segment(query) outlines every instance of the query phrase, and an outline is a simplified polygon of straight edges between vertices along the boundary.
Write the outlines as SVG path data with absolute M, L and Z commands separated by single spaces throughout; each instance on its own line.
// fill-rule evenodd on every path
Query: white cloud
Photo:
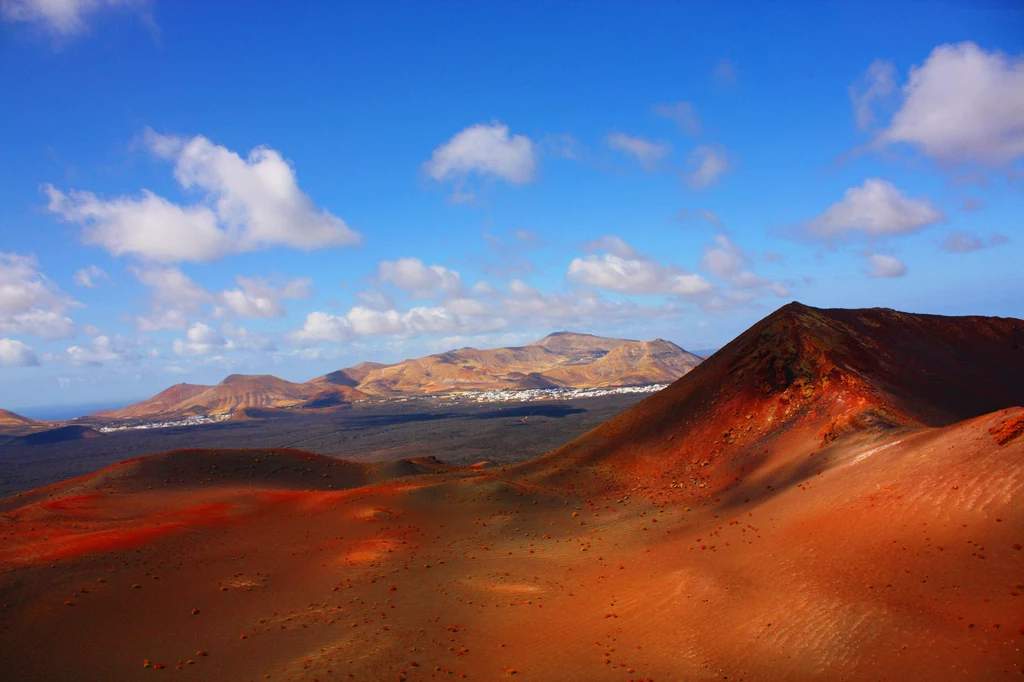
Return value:
M 847 189 L 842 200 L 829 207 L 824 213 L 805 225 L 802 231 L 806 237 L 828 241 L 858 236 L 876 238 L 916 232 L 927 226 L 944 219 L 944 214 L 926 198 L 913 199 L 908 197 L 888 181 L 869 177 L 862 186 Z
M 76 366 L 85 365 L 100 365 L 107 361 L 116 360 L 131 360 L 140 357 L 137 351 L 137 344 L 133 341 L 117 335 L 112 338 L 103 334 L 93 338 L 88 346 L 75 345 L 66 349 L 66 358 L 69 363 Z
M 892 94 L 896 86 L 895 75 L 895 66 L 889 61 L 876 59 L 855 83 L 849 86 L 848 92 L 853 108 L 858 129 L 865 130 L 871 126 L 875 120 L 875 108 L 879 101 L 883 101 Z
M 447 300 L 444 305 L 444 307 L 457 315 L 464 316 L 483 316 L 488 314 L 488 308 L 486 304 L 481 301 L 467 297 L 460 297 Z
M 422 165 L 431 178 L 438 181 L 463 178 L 472 173 L 499 178 L 515 184 L 529 183 L 534 177 L 536 165 L 534 143 L 524 135 L 509 135 L 509 127 L 496 121 L 490 124 L 481 123 L 469 126 L 455 135 L 447 142 L 434 150 L 430 159 Z
M 70 36 L 84 32 L 88 27 L 86 21 L 87 16 L 108 8 L 125 8 L 144 9 L 148 4 L 147 0 L 4 0 L 0 5 L 0 11 L 6 21 L 39 24 L 52 33 L 61 36 Z
M 92 265 L 78 270 L 74 275 L 74 281 L 77 285 L 88 288 L 95 288 L 98 284 L 98 280 L 108 279 L 108 275 L 104 270 L 95 265 Z
M 653 142 L 640 137 L 627 135 L 622 133 L 614 133 L 607 136 L 606 141 L 607 147 L 634 157 L 647 172 L 653 172 L 659 169 L 664 158 L 671 154 L 671 145 L 666 142 Z
M 142 139 L 154 155 L 174 161 L 174 176 L 183 189 L 201 191 L 204 201 L 192 206 L 179 206 L 144 189 L 139 197 L 120 197 L 106 202 L 90 192 L 74 191 L 65 193 L 48 184 L 43 188 L 49 199 L 48 208 L 63 219 L 83 225 L 83 241 L 100 246 L 115 255 L 130 254 L 160 262 L 205 261 L 229 254 L 280 245 L 305 250 L 358 244 L 360 236 L 341 219 L 324 210 L 318 209 L 299 187 L 293 168 L 275 150 L 265 147 L 254 148 L 246 159 L 200 135 L 190 138 L 160 135 L 148 129 Z
M 904 263 L 894 257 L 882 254 L 874 254 L 867 257 L 867 266 L 866 271 L 869 276 L 875 278 L 897 278 L 906 275 L 908 270 Z
M 692 170 L 686 176 L 687 183 L 694 189 L 704 189 L 716 183 L 720 177 L 732 167 L 724 148 L 702 145 L 695 148 L 689 157 L 688 164 Z
M 948 44 L 936 47 L 922 65 L 911 69 L 908 80 L 902 89 L 903 104 L 876 140 L 878 146 L 905 142 L 943 165 L 951 166 L 974 162 L 995 167 L 1007 166 L 1024 155 L 1024 56 L 1011 57 L 996 51 L 988 52 L 971 41 L 954 45 Z
M 284 307 L 281 303 L 282 299 L 299 299 L 308 297 L 312 281 L 309 277 L 294 279 L 279 287 L 260 277 L 251 278 L 239 276 L 235 278 L 239 288 L 222 291 L 219 295 L 220 301 L 234 314 L 241 317 L 254 318 L 280 317 L 284 315 Z
M 196 312 L 205 304 L 213 303 L 216 299 L 210 292 L 195 282 L 177 267 L 168 267 L 128 268 L 140 282 L 150 288 L 153 302 L 153 310 L 149 315 L 138 317 L 136 323 L 141 331 L 155 331 L 161 329 L 185 329 L 188 325 L 188 313 Z
M 0 338 L 0 364 L 4 365 L 23 366 L 38 366 L 40 363 L 38 357 L 32 348 L 18 340 L 6 338 Z
M 64 220 L 83 225 L 83 241 L 88 244 L 99 245 L 115 255 L 132 254 L 162 262 L 210 260 L 232 251 L 232 238 L 218 226 L 217 216 L 213 210 L 203 205 L 182 207 L 143 189 L 140 198 L 120 197 L 106 202 L 90 192 L 72 190 L 66 194 L 51 185 L 43 185 L 48 198 L 48 209 Z
M 86 324 L 83 328 L 83 332 L 88 335 L 93 337 L 98 336 L 102 334 L 102 330 L 95 326 L 90 324 Z
M 691 135 L 696 135 L 700 133 L 701 129 L 701 125 L 695 109 L 691 103 L 682 101 L 672 104 L 662 104 L 654 106 L 654 113 L 659 116 L 665 117 L 674 121 L 684 133 Z
M 291 342 L 300 345 L 313 345 L 319 343 L 340 343 L 352 338 L 354 334 L 351 323 L 346 317 L 333 315 L 325 312 L 316 311 L 308 314 L 302 327 L 289 333 L 288 337 Z
M 175 339 L 172 346 L 175 354 L 189 356 L 208 355 L 228 348 L 228 342 L 221 333 L 204 323 L 198 322 L 189 327 L 186 333 L 186 339 Z
M 162 329 L 186 329 L 189 325 L 189 317 L 201 313 L 209 306 L 215 306 L 213 316 L 221 319 L 233 316 L 252 318 L 279 317 L 285 315 L 282 300 L 308 297 L 312 281 L 307 277 L 296 278 L 279 284 L 262 277 L 235 277 L 238 287 L 214 294 L 194 281 L 176 266 L 165 267 L 129 268 L 139 281 L 151 289 L 152 309 L 150 313 L 136 318 L 137 327 L 143 331 L 154 331 Z
M 457 305 L 463 312 L 457 312 L 446 305 L 430 307 L 416 307 L 404 312 L 393 310 L 376 310 L 359 306 L 353 307 L 345 316 L 337 316 L 322 312 L 309 313 L 302 327 L 291 332 L 288 337 L 291 342 L 301 346 L 314 345 L 318 343 L 340 343 L 357 337 L 385 335 L 403 337 L 410 337 L 426 334 L 445 334 L 488 331 L 506 326 L 501 319 L 477 316 L 488 311 L 484 305 L 472 306 L 461 300 Z
M 168 329 L 179 330 L 186 329 L 189 325 L 189 316 L 183 311 L 178 309 L 158 307 L 147 315 L 135 317 L 135 323 L 136 327 L 139 331 L 150 332 Z
M 390 283 L 408 292 L 415 297 L 430 297 L 440 292 L 448 295 L 456 295 L 462 288 L 461 278 L 459 273 L 439 265 L 426 265 L 417 258 L 401 258 L 395 261 L 382 261 L 378 267 L 377 276 L 380 281 Z
M 701 262 L 701 268 L 718 279 L 728 284 L 729 288 L 721 290 L 699 302 L 703 310 L 715 312 L 727 312 L 749 303 L 762 296 L 769 294 L 784 298 L 790 295 L 790 289 L 781 282 L 767 279 L 756 275 L 752 269 L 752 259 L 740 245 L 732 241 L 727 235 L 720 233 L 714 236 L 710 244 L 705 247 Z
M 80 304 L 61 292 L 57 286 L 38 269 L 38 262 L 34 256 L 0 252 L 0 333 L 37 335 L 49 338 L 67 338 L 74 334 L 74 324 L 64 313 Z
M 703 276 L 684 272 L 679 267 L 662 265 L 638 253 L 622 240 L 614 237 L 606 237 L 605 253 L 574 258 L 570 263 L 567 274 L 568 279 L 577 283 L 627 294 L 669 294 L 683 296 L 690 296 L 709 292 L 714 288 Z
M 758 276 L 749 269 L 751 265 L 751 259 L 742 248 L 722 233 L 714 236 L 711 244 L 706 247 L 701 262 L 701 267 L 717 278 L 726 282 L 739 289 L 754 289 L 768 286 L 777 296 L 787 296 L 790 292 L 781 283 L 770 281 Z

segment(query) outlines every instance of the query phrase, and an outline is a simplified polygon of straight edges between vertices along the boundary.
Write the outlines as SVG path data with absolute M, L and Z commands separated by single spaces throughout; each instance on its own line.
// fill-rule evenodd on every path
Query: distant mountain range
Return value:
M 460 391 L 543 388 L 595 388 L 645 385 L 672 382 L 696 367 L 703 359 L 668 341 L 658 339 L 642 342 L 559 331 L 527 346 L 483 350 L 465 348 L 389 365 L 366 362 L 296 384 L 271 375 L 231 375 L 215 386 L 177 384 L 148 399 L 117 410 L 104 410 L 90 416 L 105 420 L 171 419 L 196 415 L 215 415 L 242 412 L 249 408 L 280 408 L 331 409 L 361 399 L 448 393 Z

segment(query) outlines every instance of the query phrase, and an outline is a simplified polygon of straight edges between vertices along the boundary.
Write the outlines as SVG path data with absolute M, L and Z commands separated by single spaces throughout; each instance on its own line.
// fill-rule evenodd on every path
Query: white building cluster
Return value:
M 652 385 L 600 388 L 557 388 L 483 391 L 470 391 L 448 396 L 450 400 L 482 403 L 503 402 L 523 402 L 553 400 L 568 400 L 627 394 L 645 394 L 658 392 L 670 384 L 650 384 Z
M 214 416 L 198 415 L 178 420 L 108 426 L 101 426 L 96 429 L 103 433 L 132 430 L 144 430 L 184 426 L 192 426 L 216 423 L 230 418 L 232 414 L 212 415 Z

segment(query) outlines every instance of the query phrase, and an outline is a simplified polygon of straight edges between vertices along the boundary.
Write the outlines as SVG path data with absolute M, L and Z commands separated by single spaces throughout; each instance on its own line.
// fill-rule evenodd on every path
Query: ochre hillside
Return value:
M 700 363 L 701 359 L 666 341 L 638 342 L 565 332 L 558 332 L 526 346 L 483 350 L 465 348 L 377 368 L 367 373 L 357 387 L 360 391 L 370 395 L 384 396 L 411 393 L 440 393 L 464 390 L 485 390 L 560 387 L 584 388 L 641 385 L 673 381 Z
M 19 435 L 40 429 L 49 428 L 47 423 L 28 418 L 7 410 L 0 409 L 0 434 L 5 435 Z
M 294 383 L 269 375 L 233 375 L 213 387 L 179 384 L 145 401 L 117 410 L 96 413 L 95 417 L 112 420 L 169 418 L 233 413 L 252 408 L 334 409 L 364 398 L 479 390 L 567 387 L 572 388 L 595 388 L 669 383 L 699 364 L 702 359 L 665 340 L 641 342 L 565 332 L 558 332 L 528 346 L 485 350 L 466 348 L 389 365 L 367 362 L 321 376 L 304 383 Z
M 105 410 L 96 413 L 92 416 L 103 418 L 122 419 L 142 418 L 172 413 L 178 405 L 189 400 L 211 388 L 210 386 L 184 383 L 179 383 L 148 399 L 117 410 Z

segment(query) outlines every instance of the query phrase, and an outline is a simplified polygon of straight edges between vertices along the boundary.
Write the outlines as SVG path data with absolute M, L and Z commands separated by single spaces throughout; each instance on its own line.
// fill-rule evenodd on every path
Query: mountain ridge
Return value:
M 903 313 L 888 309 L 818 309 L 794 302 L 765 317 L 677 382 L 545 457 L 522 466 L 524 473 L 565 480 L 568 471 L 585 470 L 603 484 L 621 486 L 636 475 L 660 482 L 716 478 L 715 485 L 784 456 L 792 462 L 852 431 L 945 426 L 1015 405 L 1024 405 L 1024 385 L 1015 379 L 1024 375 L 1024 321 L 1013 318 L 956 317 Z M 797 438 L 798 432 L 809 446 L 786 450 L 781 444 Z
M 91 415 L 102 420 L 155 419 L 227 414 L 257 408 L 335 409 L 350 405 L 357 400 L 478 390 L 510 390 L 548 388 L 601 388 L 669 383 L 697 366 L 702 359 L 663 339 L 643 342 L 562 331 L 523 346 L 488 349 L 462 348 L 390 364 L 366 362 L 331 372 L 302 383 L 290 382 L 272 375 L 230 375 L 214 386 L 177 384 L 148 399 L 117 410 L 108 410 Z

